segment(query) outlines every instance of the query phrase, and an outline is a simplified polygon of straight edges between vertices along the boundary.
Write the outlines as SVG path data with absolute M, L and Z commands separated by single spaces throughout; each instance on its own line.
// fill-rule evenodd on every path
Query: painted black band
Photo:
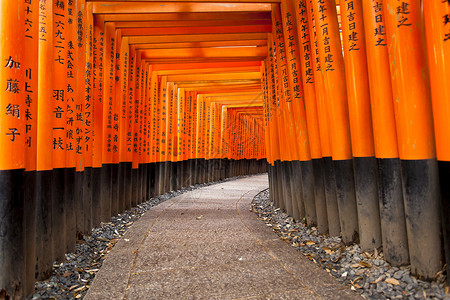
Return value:
M 440 195 L 437 163 L 435 159 L 430 159 L 426 160 L 401 160 L 406 222 L 406 226 L 408 234 L 408 244 L 410 256 L 411 272 L 421 276 L 426 279 L 432 279 L 441 268 L 441 241 L 440 237 L 441 231 Z
M 316 210 L 317 222 L 317 226 L 319 233 L 324 234 L 328 233 L 328 218 L 326 201 L 323 168 L 323 159 L 312 159 L 313 170 L 314 178 L 314 190 Z
M 24 194 L 23 190 L 24 176 L 24 169 L 17 170 L 0 170 L 0 183 L 1 187 L 0 198 L 0 232 L 0 291 L 5 289 L 11 297 L 16 295 L 19 299 L 24 296 L 20 294 L 25 280 L 25 247 L 25 231 L 23 227 L 24 219 Z
M 380 247 L 382 243 L 381 238 L 380 214 L 378 200 L 377 166 L 377 161 L 375 157 L 354 157 L 354 164 L 355 187 L 357 206 L 359 230 L 360 248 L 365 251 Z
M 378 163 L 378 187 L 380 214 L 380 221 L 381 225 L 383 250 L 385 258 L 390 264 L 396 267 L 409 264 L 409 257 L 408 242 L 406 230 L 406 224 L 403 199 L 401 169 L 400 160 L 397 158 L 389 159 L 377 159 Z
M 355 242 L 358 242 L 358 223 L 356 202 L 353 163 L 353 159 L 347 160 L 333 160 L 336 178 L 336 193 L 339 210 L 341 231 L 342 240 L 344 244 L 349 245 Z

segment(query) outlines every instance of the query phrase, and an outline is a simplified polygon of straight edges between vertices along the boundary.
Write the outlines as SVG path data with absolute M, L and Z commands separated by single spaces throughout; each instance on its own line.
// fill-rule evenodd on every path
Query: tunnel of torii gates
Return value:
M 65 252 L 73 251 L 77 238 L 111 217 L 154 196 L 186 186 L 218 180 L 239 175 L 269 172 L 271 200 L 294 218 L 317 227 L 320 233 L 341 237 L 345 244 L 359 243 L 365 251 L 383 246 L 384 258 L 393 266 L 411 264 L 413 274 L 431 280 L 449 260 L 450 130 L 450 1 L 434 0 L 282 0 L 175 1 L 1 0 L 0 14 L 0 298 L 22 297 L 33 292 L 35 281 L 50 277 L 53 262 L 62 260 Z

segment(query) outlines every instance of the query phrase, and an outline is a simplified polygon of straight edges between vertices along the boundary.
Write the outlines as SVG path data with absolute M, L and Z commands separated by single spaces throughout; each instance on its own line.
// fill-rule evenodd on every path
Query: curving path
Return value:
M 104 262 L 85 299 L 89 300 L 108 299 L 361 299 L 357 295 L 339 283 L 326 272 L 308 260 L 284 242 L 249 210 L 252 199 L 259 192 L 268 187 L 267 175 L 259 175 L 218 184 L 195 190 L 171 199 L 151 209 L 133 225 L 115 246 Z

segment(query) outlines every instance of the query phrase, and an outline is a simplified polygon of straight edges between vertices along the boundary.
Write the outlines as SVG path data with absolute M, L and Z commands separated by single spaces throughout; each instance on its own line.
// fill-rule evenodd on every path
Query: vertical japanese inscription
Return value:
M 325 55 L 324 59 L 325 65 L 325 71 L 334 71 L 335 69 L 333 63 L 334 65 L 334 60 L 333 55 L 331 52 L 331 47 L 330 42 L 331 36 L 330 36 L 328 20 L 328 15 L 324 12 L 326 12 L 327 8 L 324 1 L 323 0 L 319 0 L 319 8 L 318 6 L 319 18 L 321 22 L 320 27 L 316 27 L 316 31 L 321 30 L 323 38 L 324 50 Z
M 67 72 L 67 55 L 66 14 L 66 9 L 67 5 L 66 1 L 60 0 L 53 0 L 53 62 L 54 67 L 53 86 L 53 141 L 52 145 L 53 149 L 53 163 L 55 168 L 62 168 L 66 167 L 65 162 L 66 130 L 66 110 L 67 106 L 66 101 L 67 78 L 64 76 Z
M 382 1 L 372 0 L 372 2 L 373 10 L 375 14 L 374 18 L 375 22 L 377 25 L 374 29 L 373 36 L 374 34 L 375 40 L 375 46 L 387 46 L 386 41 L 386 32 L 383 18 Z
M 304 64 L 303 72 L 304 70 L 304 84 L 314 84 L 314 79 L 312 63 L 312 58 L 310 40 L 310 36 L 309 32 L 310 32 L 307 15 L 307 9 L 305 0 L 300 0 L 298 6 L 298 16 L 299 14 L 298 22 L 300 26 L 297 27 L 299 31 L 300 43 L 299 47 L 301 51 L 302 57 Z M 319 67 L 320 69 L 320 62 Z
M 76 77 L 77 72 L 75 66 L 75 59 L 78 53 L 78 49 L 75 44 L 76 34 L 76 23 L 74 11 L 75 11 L 73 0 L 69 0 L 67 4 L 67 26 L 66 31 L 67 45 L 66 68 L 65 76 L 67 85 L 65 90 L 66 96 L 66 104 L 65 108 L 66 112 L 66 122 L 65 126 L 66 130 L 66 167 L 76 167 L 76 161 L 75 156 L 76 138 L 75 131 L 76 129 L 74 121 L 75 115 L 74 111 L 75 109 L 75 100 L 77 97 L 76 90 L 77 86 Z
M 37 78 L 38 64 L 38 30 L 39 14 L 38 9 L 39 5 L 38 0 L 20 0 L 24 2 L 25 7 L 24 36 L 24 46 L 32 55 L 25 56 L 24 61 L 25 76 L 24 79 L 25 119 L 25 138 L 26 160 L 26 169 L 30 171 L 36 169 L 37 123 L 37 88 L 38 82 Z
M 442 19 L 443 25 L 445 29 L 444 36 L 442 37 L 444 42 L 448 42 L 450 39 L 450 14 L 447 13 L 443 15 Z M 450 6 L 450 2 L 447 0 L 442 0 L 442 3 L 445 3 L 449 8 Z

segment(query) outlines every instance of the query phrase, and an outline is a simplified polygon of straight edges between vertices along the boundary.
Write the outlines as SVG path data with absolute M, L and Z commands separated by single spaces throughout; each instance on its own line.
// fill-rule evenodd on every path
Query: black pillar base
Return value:
M 100 225 L 101 219 L 101 210 L 102 204 L 101 206 L 102 200 L 101 202 L 102 196 L 102 168 L 94 167 L 96 168 L 92 168 L 91 180 L 92 186 L 92 221 L 91 223 L 93 227 L 97 227 Z
M 401 160 L 405 208 L 406 224 L 411 267 L 411 272 L 425 279 L 432 279 L 441 269 L 441 227 L 440 195 L 437 163 L 435 159 L 426 159 L 424 160 Z
M 112 164 L 103 164 L 101 171 L 101 184 L 102 188 L 101 199 L 101 217 L 100 222 L 109 222 L 111 216 L 112 196 Z
M 358 223 L 356 203 L 353 164 L 352 158 L 347 160 L 333 160 L 336 178 L 336 193 L 339 210 L 342 240 L 344 244 L 349 245 L 359 241 L 358 232 Z
M 447 282 L 447 286 L 450 286 L 450 185 L 446 183 L 450 183 L 450 162 L 444 161 L 438 161 L 439 172 L 441 193 L 441 208 L 443 236 L 446 264 Z
M 402 184 L 400 160 L 396 157 L 391 159 L 378 159 L 378 187 L 380 214 L 380 221 L 381 225 L 383 250 L 385 259 L 393 266 L 397 267 L 409 264 L 409 254 L 405 215 L 404 210 L 404 203 L 402 189 Z
M 380 216 L 378 199 L 377 168 L 377 162 L 375 157 L 354 157 L 354 164 L 355 186 L 357 205 L 360 247 L 364 251 L 368 251 L 380 247 L 382 243 L 381 234 Z
M 324 166 L 325 192 L 327 207 L 327 211 L 329 231 L 330 236 L 339 236 L 341 231 L 340 224 L 340 218 L 337 200 L 336 189 L 336 175 L 334 169 L 333 162 L 331 157 L 323 157 Z
M 314 190 L 316 209 L 317 223 L 317 227 L 320 234 L 324 234 L 328 233 L 328 220 L 326 200 L 325 191 L 324 179 L 323 168 L 323 159 L 313 159 L 312 162 L 313 166 L 314 180 Z
M 65 220 L 66 218 L 66 231 L 65 235 L 66 239 L 66 252 L 74 252 L 76 243 L 76 216 L 74 196 L 75 192 L 75 180 L 76 168 L 66 168 L 64 177 L 65 179 L 65 187 L 66 211 Z
M 53 170 L 49 170 L 47 171 L 37 171 L 36 174 L 36 257 L 37 267 L 35 277 L 39 281 L 44 280 L 50 277 L 52 273 L 53 258 L 52 249 L 53 251 L 52 240 L 52 219 L 53 215 L 52 211 L 51 194 L 52 190 Z M 0 182 L 7 183 L 3 178 Z M 2 262 L 1 266 L 6 265 Z M 75 187 L 77 186 L 75 181 Z
M 24 169 L 17 170 L 0 170 L 0 183 L 1 187 L 0 198 L 0 233 L 0 295 L 7 299 L 6 294 L 13 299 L 24 298 L 25 270 L 25 241 L 24 218 Z
M 91 167 L 87 167 L 84 171 L 83 192 L 83 196 L 84 218 L 84 233 L 88 235 L 93 227 L 92 222 L 92 169 Z

